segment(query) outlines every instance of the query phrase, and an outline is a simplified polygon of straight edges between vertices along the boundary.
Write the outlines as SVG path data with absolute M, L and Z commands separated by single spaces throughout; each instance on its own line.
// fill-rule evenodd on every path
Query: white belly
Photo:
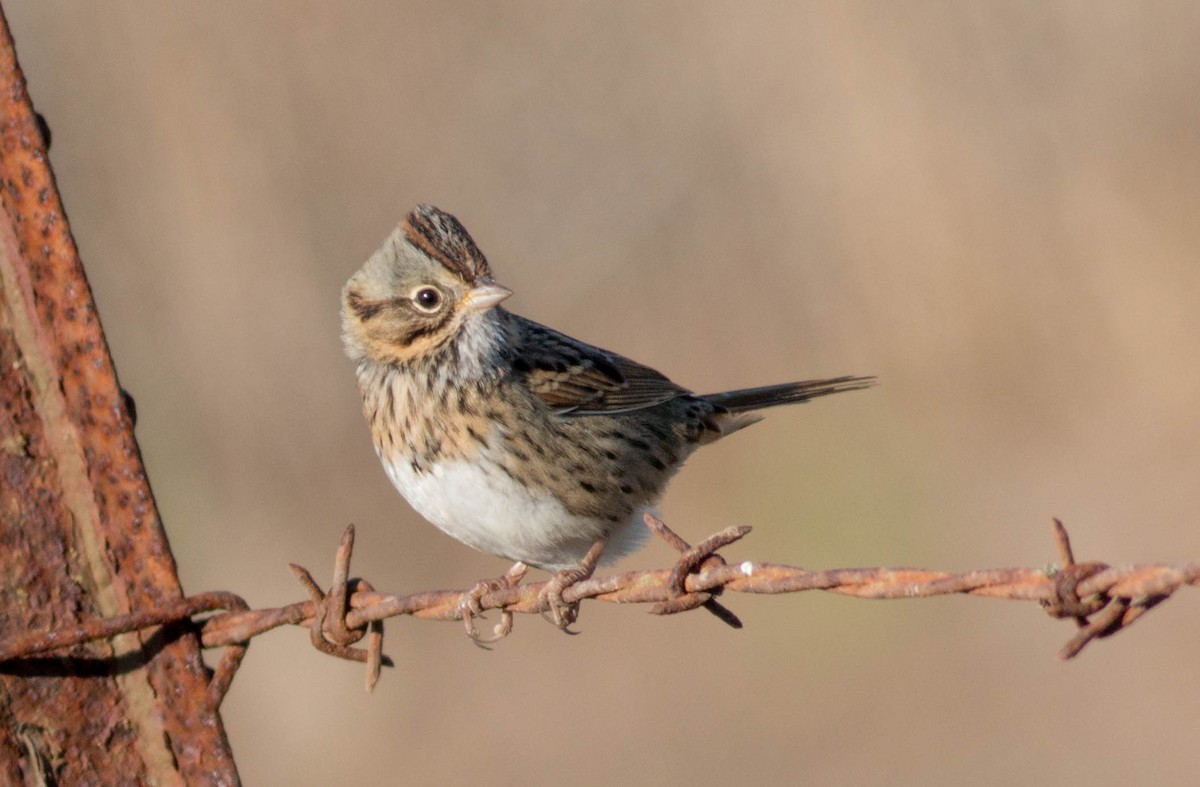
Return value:
M 575 566 L 597 538 L 613 527 L 612 523 L 599 519 L 572 515 L 559 500 L 550 495 L 540 495 L 515 481 L 502 470 L 480 456 L 471 461 L 440 462 L 424 473 L 416 473 L 409 462 L 384 459 L 383 464 L 391 481 L 415 510 L 447 534 L 478 550 L 550 570 L 559 570 Z M 629 522 L 620 524 L 609 535 L 602 562 L 610 562 L 639 548 L 649 535 L 642 518 L 644 509 L 636 512 Z

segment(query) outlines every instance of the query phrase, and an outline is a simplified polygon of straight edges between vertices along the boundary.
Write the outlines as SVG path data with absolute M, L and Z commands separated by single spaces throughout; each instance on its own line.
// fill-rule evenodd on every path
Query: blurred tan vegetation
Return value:
M 692 541 L 731 523 L 757 527 L 729 556 L 814 566 L 913 565 L 952 569 L 1053 562 L 1049 517 L 1065 519 L 1082 560 L 1181 561 L 1200 558 L 1200 90 L 1200 5 L 1193 3 L 100 3 L 5 1 L 34 101 L 54 131 L 52 158 L 122 378 L 139 405 L 138 434 L 188 590 L 233 589 L 259 607 L 300 599 L 286 562 L 306 564 L 325 580 L 343 524 L 359 525 L 356 571 L 389 591 L 463 587 L 506 567 L 443 536 L 408 510 L 375 463 L 337 330 L 339 287 L 414 202 L 433 202 L 463 219 L 525 315 L 646 362 L 700 391 L 819 376 L 878 373 L 883 387 L 772 413 L 764 424 L 697 455 L 670 488 L 664 519 Z M 729 601 L 748 626 L 734 633 L 700 612 L 663 621 L 638 610 L 586 605 L 577 638 L 528 618 L 491 654 L 471 648 L 458 626 L 410 621 L 392 626 L 388 650 L 399 666 L 367 697 L 359 669 L 315 653 L 301 631 L 279 631 L 254 643 L 224 713 L 246 783 L 604 784 L 805 782 L 815 784 L 1189 783 L 1196 775 L 1200 633 L 1190 593 L 1067 666 L 1052 657 L 1072 630 L 1024 606 L 970 599 L 876 603 L 812 595 Z M 667 565 L 671 553 L 657 543 L 624 565 Z

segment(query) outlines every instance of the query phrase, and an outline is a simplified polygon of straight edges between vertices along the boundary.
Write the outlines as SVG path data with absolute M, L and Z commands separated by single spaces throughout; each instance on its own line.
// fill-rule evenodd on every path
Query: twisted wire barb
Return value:
M 740 627 L 740 621 L 714 598 L 724 592 L 774 594 L 821 590 L 866 599 L 923 598 L 953 594 L 1038 602 L 1051 617 L 1075 619 L 1079 630 L 1059 651 L 1059 659 L 1071 659 L 1092 641 L 1123 630 L 1182 587 L 1200 585 L 1200 563 L 1114 567 L 1097 561 L 1075 562 L 1066 528 L 1056 518 L 1053 529 L 1061 563 L 1058 567 L 982 569 L 958 573 L 911 568 L 856 568 L 817 570 L 764 562 L 727 563 L 715 552 L 749 534 L 750 527 L 726 528 L 693 548 L 656 518 L 647 515 L 647 525 L 682 554 L 674 567 L 589 578 L 564 590 L 563 599 L 571 605 L 586 599 L 616 603 L 650 603 L 653 614 L 674 614 L 702 606 L 733 627 Z M 205 593 L 153 610 L 93 621 L 45 632 L 24 632 L 0 640 L 0 663 L 32 657 L 136 630 L 184 621 L 198 630 L 204 647 L 229 647 L 213 677 L 209 694 L 214 706 L 219 705 L 251 639 L 284 624 L 310 627 L 313 646 L 333 656 L 367 663 L 367 689 L 373 688 L 383 666 L 392 666 L 382 652 L 384 619 L 403 615 L 432 620 L 462 620 L 467 590 L 440 590 L 397 595 L 376 592 L 363 580 L 350 578 L 349 567 L 354 538 L 354 526 L 348 524 L 336 554 L 333 587 L 324 593 L 306 569 L 292 566 L 311 599 L 276 608 L 253 610 L 232 593 Z M 503 622 L 495 628 L 500 637 L 510 633 L 513 613 L 544 613 L 547 605 L 539 595 L 545 583 L 497 587 L 477 599 L 480 610 L 501 609 Z M 367 648 L 352 645 L 367 636 Z

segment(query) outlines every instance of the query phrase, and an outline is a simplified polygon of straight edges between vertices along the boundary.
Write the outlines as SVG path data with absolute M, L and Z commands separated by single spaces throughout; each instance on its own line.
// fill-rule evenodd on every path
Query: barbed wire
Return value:
M 671 568 L 628 572 L 583 580 L 563 591 L 563 600 L 574 608 L 585 599 L 625 604 L 649 603 L 651 614 L 675 614 L 703 606 L 728 625 L 741 628 L 738 618 L 716 600 L 722 592 L 773 594 L 820 590 L 866 599 L 924 598 L 954 594 L 1038 602 L 1051 617 L 1075 619 L 1079 631 L 1059 650 L 1059 659 L 1075 658 L 1090 642 L 1122 631 L 1181 587 L 1200 585 L 1200 563 L 1114 567 L 1098 561 L 1076 562 L 1065 527 L 1056 518 L 1053 523 L 1060 564 L 1041 568 L 995 568 L 956 573 L 912 568 L 855 568 L 816 570 L 764 562 L 727 563 L 716 552 L 749 534 L 751 527 L 729 527 L 692 547 L 658 519 L 647 514 L 646 525 L 681 554 Z M 281 607 L 253 610 L 240 597 L 228 592 L 202 593 L 158 608 L 42 632 L 27 632 L 0 639 L 0 663 L 33 658 L 95 640 L 169 624 L 180 624 L 199 635 L 204 648 L 227 647 L 210 681 L 209 699 L 219 707 L 252 638 L 286 624 L 309 627 L 311 643 L 324 653 L 367 664 L 367 689 L 374 688 L 383 666 L 392 666 L 383 652 L 383 620 L 399 616 L 464 622 L 475 643 L 469 599 L 477 610 L 500 610 L 493 641 L 511 633 L 515 613 L 548 613 L 548 604 L 541 592 L 547 583 L 517 584 L 509 579 L 487 583 L 487 592 L 444 590 L 395 595 L 376 592 L 366 581 L 349 577 L 355 526 L 347 525 L 337 552 L 331 589 L 325 593 L 304 567 L 290 566 L 311 598 Z M 365 636 L 367 647 L 352 647 Z

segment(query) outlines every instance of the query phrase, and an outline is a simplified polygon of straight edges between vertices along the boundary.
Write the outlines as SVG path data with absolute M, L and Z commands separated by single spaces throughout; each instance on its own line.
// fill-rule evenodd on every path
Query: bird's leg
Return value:
M 577 619 L 578 601 L 568 604 L 563 597 L 563 592 L 572 586 L 591 577 L 597 566 L 607 542 L 607 536 L 601 536 L 594 542 L 578 565 L 572 568 L 557 572 L 547 583 L 539 594 L 539 604 L 545 606 L 550 619 L 556 626 L 565 632 L 575 634 L 567 628 Z
M 459 603 L 459 609 L 468 637 L 477 645 L 483 647 L 506 636 L 512 630 L 512 612 L 501 609 L 501 621 L 495 628 L 493 637 L 483 637 L 476 629 L 473 618 L 477 615 L 482 616 L 483 610 L 479 602 L 484 595 L 495 591 L 514 587 L 519 584 L 529 569 L 523 562 L 517 562 L 502 576 L 497 578 L 481 580 L 463 595 Z

